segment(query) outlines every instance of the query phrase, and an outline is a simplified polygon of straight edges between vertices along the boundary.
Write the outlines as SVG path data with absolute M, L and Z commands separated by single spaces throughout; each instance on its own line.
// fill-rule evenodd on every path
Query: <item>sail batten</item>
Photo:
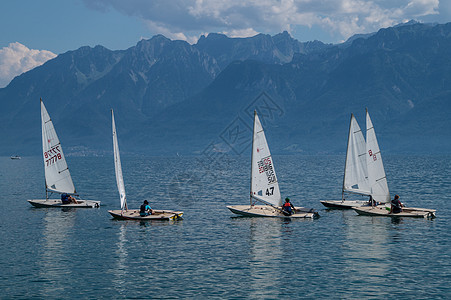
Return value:
M 75 193 L 75 189 L 67 164 L 64 154 L 53 124 L 42 100 L 41 101 L 41 112 L 42 134 L 43 158 L 44 162 L 46 185 L 46 189 L 48 186 L 53 187 L 52 190 L 59 193 L 66 193 L 73 194 Z
M 61 173 L 65 171 L 66 171 L 70 170 L 67 168 L 58 172 Z
M 274 206 L 282 206 L 282 201 L 279 186 L 273 162 L 262 126 L 256 112 L 254 112 L 254 127 L 253 132 L 252 155 L 251 178 L 251 196 L 255 199 Z

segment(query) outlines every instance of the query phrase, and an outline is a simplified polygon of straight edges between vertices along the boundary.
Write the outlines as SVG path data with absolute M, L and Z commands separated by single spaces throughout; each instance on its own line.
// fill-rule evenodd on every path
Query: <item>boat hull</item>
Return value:
M 166 221 L 171 220 L 181 219 L 184 213 L 180 211 L 162 210 L 153 210 L 154 214 L 147 216 L 140 216 L 140 213 L 138 209 L 134 210 L 129 210 L 125 211 L 119 210 L 111 210 L 107 211 L 116 219 L 123 220 L 137 220 L 141 221 L 158 220 L 162 220 Z
M 367 206 L 369 207 L 368 201 L 355 201 L 347 200 L 343 201 L 339 200 L 323 200 L 319 201 L 326 207 L 328 208 L 345 209 L 351 209 L 354 207 L 362 207 Z
M 73 203 L 67 204 L 63 204 L 61 200 L 57 199 L 30 199 L 32 200 L 27 200 L 29 203 L 35 207 L 42 208 L 50 207 L 67 208 L 98 208 L 100 205 L 100 201 L 86 200 L 76 200 L 80 203 L 77 204 Z
M 435 210 L 426 209 L 418 208 L 403 208 L 403 211 L 399 213 L 392 213 L 384 206 L 377 206 L 375 207 L 354 207 L 353 209 L 360 215 L 374 216 L 397 217 L 403 217 L 426 218 L 435 218 Z
M 226 206 L 230 211 L 238 215 L 249 217 L 262 217 L 285 218 L 314 218 L 319 217 L 318 213 L 311 209 L 301 208 L 302 207 L 296 208 L 295 213 L 289 216 L 283 214 L 280 209 L 277 209 L 268 205 L 252 205 L 254 206 L 246 205 L 235 205 L 233 206 Z

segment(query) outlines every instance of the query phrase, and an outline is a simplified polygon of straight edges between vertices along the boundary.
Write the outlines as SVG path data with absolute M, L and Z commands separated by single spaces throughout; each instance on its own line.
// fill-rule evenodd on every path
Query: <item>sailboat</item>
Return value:
M 124 181 L 123 179 L 121 162 L 118 143 L 115 123 L 113 110 L 111 110 L 112 118 L 112 126 L 113 142 L 114 158 L 116 179 L 118 190 L 120 196 L 120 200 L 121 210 L 111 210 L 107 211 L 116 219 L 127 220 L 174 220 L 182 217 L 183 212 L 179 211 L 163 210 L 153 210 L 153 214 L 146 216 L 140 216 L 140 209 L 128 209 L 127 204 Z
M 384 168 L 380 149 L 377 140 L 375 131 L 367 109 L 366 111 L 366 139 L 366 157 L 368 176 L 368 184 L 370 188 L 370 194 L 375 202 L 382 204 L 376 206 L 356 207 L 352 208 L 360 215 L 384 216 L 397 217 L 422 217 L 424 218 L 435 217 L 435 210 L 419 208 L 403 208 L 402 213 L 390 214 L 390 194 Z
M 254 111 L 254 121 L 252 145 L 251 164 L 250 204 L 251 205 L 240 205 L 226 206 L 230 211 L 239 215 L 251 217 L 268 217 L 291 218 L 310 218 L 317 217 L 318 213 L 313 210 L 300 207 L 295 208 L 293 214 L 289 216 L 285 215 L 281 208 L 282 204 L 282 200 L 278 182 L 273 162 L 263 129 L 256 111 Z M 254 205 L 258 201 L 263 205 Z
M 36 207 L 77 207 L 96 208 L 100 206 L 100 201 L 86 200 L 77 199 L 77 203 L 63 204 L 61 199 L 50 199 L 48 194 L 66 194 L 78 196 L 73 183 L 61 145 L 53 125 L 53 123 L 41 99 L 40 101 L 41 105 L 42 140 L 45 177 L 45 183 L 46 199 L 36 199 L 28 200 L 29 203 Z
M 357 194 L 371 196 L 371 191 L 369 186 L 366 153 L 366 146 L 365 139 L 356 119 L 354 115 L 351 112 L 351 117 L 349 129 L 347 150 L 342 190 L 342 200 L 324 200 L 320 201 L 325 207 L 332 208 L 351 209 L 354 207 L 367 206 L 371 205 L 371 201 L 353 200 L 345 200 L 345 194 Z

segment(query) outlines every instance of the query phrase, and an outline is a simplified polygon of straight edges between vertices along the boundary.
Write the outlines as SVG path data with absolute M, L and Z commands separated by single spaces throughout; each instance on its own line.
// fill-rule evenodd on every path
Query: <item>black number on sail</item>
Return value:
M 271 187 L 266 190 L 266 195 L 269 196 L 273 195 L 274 189 L 274 187 Z

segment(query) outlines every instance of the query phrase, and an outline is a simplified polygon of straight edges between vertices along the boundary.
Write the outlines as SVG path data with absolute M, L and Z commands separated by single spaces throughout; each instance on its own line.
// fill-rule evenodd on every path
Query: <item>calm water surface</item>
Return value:
M 325 210 L 318 201 L 324 199 L 340 199 L 344 160 L 343 156 L 275 156 L 274 160 L 283 196 L 292 195 L 294 204 L 318 209 L 321 216 L 318 220 L 288 220 L 233 217 L 225 206 L 229 204 L 247 204 L 249 191 L 249 157 L 233 157 L 219 163 L 213 163 L 193 157 L 162 158 L 158 157 L 122 157 L 129 207 L 138 207 L 144 199 L 149 199 L 154 208 L 179 209 L 185 211 L 184 220 L 175 222 L 136 222 L 112 220 L 107 210 L 119 208 L 112 157 L 69 157 L 68 162 L 76 189 L 86 199 L 101 200 L 103 205 L 98 209 L 82 209 L 74 210 L 33 208 L 25 200 L 44 197 L 44 178 L 41 157 L 27 157 L 13 161 L 6 157 L 0 157 L 0 298 L 175 298 L 179 297 L 226 298 L 451 298 L 450 175 L 450 156 L 385 156 L 384 163 L 391 192 L 399 194 L 402 201 L 412 206 L 438 209 L 436 220 L 398 219 L 358 216 L 354 211 Z

